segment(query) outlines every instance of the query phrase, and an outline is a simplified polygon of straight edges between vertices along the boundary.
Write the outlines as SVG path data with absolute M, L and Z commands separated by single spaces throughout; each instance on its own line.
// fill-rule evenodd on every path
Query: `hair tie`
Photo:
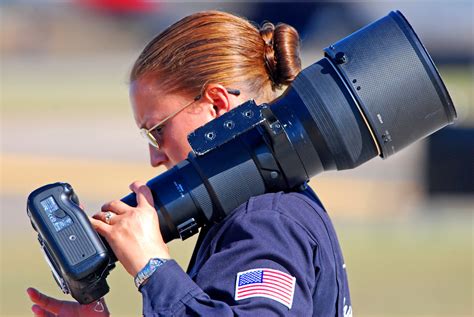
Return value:
M 276 79 L 277 77 L 277 60 L 275 54 L 273 37 L 274 39 L 274 34 L 275 26 L 270 22 L 264 22 L 259 31 L 264 43 L 264 53 L 263 51 L 265 65 L 269 76 L 273 86 L 280 87 L 281 85 L 277 83 Z

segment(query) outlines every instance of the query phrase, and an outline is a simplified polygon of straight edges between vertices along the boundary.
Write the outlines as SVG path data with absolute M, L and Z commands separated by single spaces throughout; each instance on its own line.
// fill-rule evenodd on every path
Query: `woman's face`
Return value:
M 149 144 L 150 162 L 153 167 L 157 167 L 162 165 L 169 169 L 179 162 L 186 158 L 191 149 L 186 137 L 189 133 L 227 111 L 226 107 L 219 104 L 219 100 L 215 102 L 209 98 L 203 98 L 187 107 L 165 123 L 162 129 L 162 141 L 158 149 Z M 194 96 L 186 96 L 178 94 L 168 94 L 160 89 L 158 81 L 156 77 L 144 75 L 131 83 L 130 90 L 130 97 L 136 123 L 139 128 L 144 128 L 149 129 L 171 114 L 185 105 L 193 101 Z M 229 99 L 228 109 L 241 102 L 238 98 L 232 95 Z M 220 108 L 215 108 L 217 103 Z

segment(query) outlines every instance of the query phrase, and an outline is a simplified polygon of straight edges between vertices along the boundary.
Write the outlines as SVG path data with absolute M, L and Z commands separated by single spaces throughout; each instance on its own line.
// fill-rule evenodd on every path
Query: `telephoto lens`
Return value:
M 322 171 L 352 169 L 377 156 L 387 158 L 416 141 L 453 122 L 456 117 L 456 112 L 448 92 L 431 58 L 407 20 L 399 11 L 395 11 L 324 49 L 325 57 L 303 70 L 280 98 L 269 104 L 256 105 L 253 101 L 249 101 L 194 131 L 188 138 L 193 150 L 187 158 L 168 171 L 150 180 L 147 184 L 152 191 L 164 241 L 192 236 L 201 226 L 219 221 L 250 197 L 270 192 L 294 190 Z M 131 194 L 121 200 L 132 206 L 136 206 L 135 195 Z

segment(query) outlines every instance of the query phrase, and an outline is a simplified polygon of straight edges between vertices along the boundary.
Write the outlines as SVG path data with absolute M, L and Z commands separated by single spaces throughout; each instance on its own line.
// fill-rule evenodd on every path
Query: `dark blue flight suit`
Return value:
M 207 233 L 202 233 L 195 258 L 187 274 L 172 259 L 160 267 L 140 289 L 143 297 L 143 315 L 148 316 L 305 316 L 331 317 L 335 316 L 348 317 L 353 316 L 344 261 L 335 231 L 329 217 L 316 196 L 311 190 L 307 189 L 301 193 L 273 193 L 254 197 L 239 207 L 222 222 L 210 227 Z M 291 275 L 296 279 L 291 308 L 271 298 L 261 296 L 235 300 L 237 273 L 260 268 L 272 269 Z

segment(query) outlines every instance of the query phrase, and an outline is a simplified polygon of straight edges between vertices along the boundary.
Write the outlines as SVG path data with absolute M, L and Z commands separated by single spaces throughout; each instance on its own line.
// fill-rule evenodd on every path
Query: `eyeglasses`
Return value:
M 202 93 L 194 98 L 190 103 L 186 104 L 166 117 L 151 128 L 150 129 L 142 128 L 140 130 L 141 135 L 147 140 L 149 144 L 159 149 L 163 141 L 163 135 L 162 130 L 166 122 L 174 117 L 179 113 L 202 98 Z M 240 90 L 227 88 L 226 91 L 230 94 L 237 96 L 241 95 L 240 94 Z

